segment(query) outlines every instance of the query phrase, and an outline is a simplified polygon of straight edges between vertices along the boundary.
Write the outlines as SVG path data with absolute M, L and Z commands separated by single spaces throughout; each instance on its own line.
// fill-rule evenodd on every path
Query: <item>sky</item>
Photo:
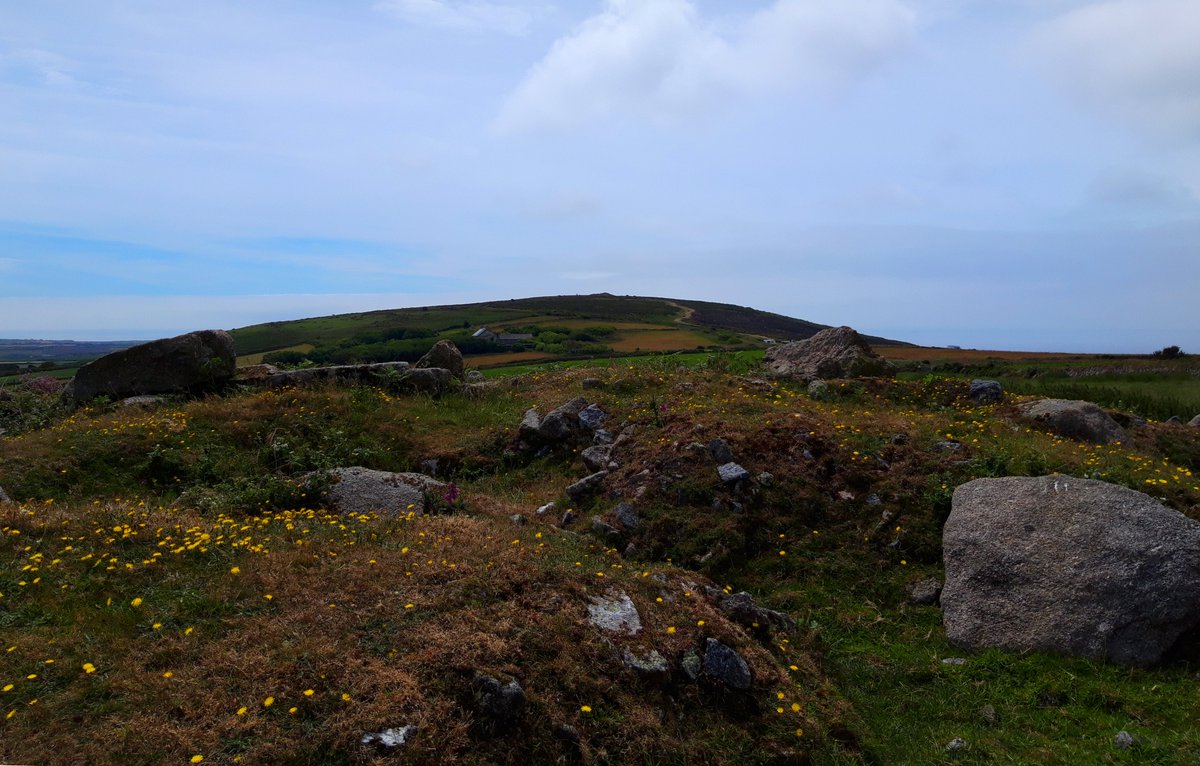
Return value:
M 0 338 L 143 339 L 198 329 L 375 309 L 594 292 L 723 301 L 923 344 L 977 348 L 1145 353 L 1172 344 L 1200 352 L 1200 4 L 1194 0 L 211 0 L 199 4 L 130 0 L 0 2 Z

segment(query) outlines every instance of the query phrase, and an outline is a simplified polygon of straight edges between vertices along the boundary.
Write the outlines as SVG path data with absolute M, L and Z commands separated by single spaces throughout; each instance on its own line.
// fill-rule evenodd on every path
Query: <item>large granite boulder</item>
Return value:
M 976 480 L 957 487 L 944 531 L 943 548 L 946 580 L 941 596 L 945 630 L 951 643 L 968 648 L 999 647 L 1018 651 L 1045 650 L 1139 666 L 1152 665 L 1186 631 L 1200 623 L 1200 524 L 1139 492 L 1104 482 L 1057 475 L 1037 478 L 1013 477 Z
M 464 361 L 461 353 L 454 343 L 449 340 L 444 339 L 438 341 L 426 354 L 419 359 L 415 366 L 419 369 L 438 368 L 449 370 L 452 376 L 461 380 L 464 376 Z
M 380 513 L 391 516 L 404 514 L 411 510 L 421 515 L 426 509 L 430 495 L 444 491 L 447 485 L 421 473 L 394 473 L 358 467 L 346 467 L 332 470 L 328 474 L 329 483 L 328 500 L 331 508 L 339 513 L 350 514 Z
M 843 326 L 820 331 L 807 339 L 774 346 L 767 351 L 764 360 L 768 372 L 773 376 L 791 378 L 804 383 L 820 379 L 891 376 L 895 374 L 895 368 L 890 362 L 878 356 L 858 333 L 850 327 Z
M 231 380 L 236 372 L 236 356 L 233 339 L 227 332 L 219 330 L 204 330 L 142 344 L 109 354 L 81 367 L 63 394 L 79 402 L 85 402 L 102 395 L 115 400 L 150 394 L 181 393 L 195 394 L 217 388 Z
M 1093 444 L 1106 444 L 1117 441 L 1123 441 L 1127 438 L 1124 430 L 1110 415 L 1094 403 L 1078 400 L 1044 399 L 1019 405 L 1018 412 L 1027 421 L 1057 435 Z

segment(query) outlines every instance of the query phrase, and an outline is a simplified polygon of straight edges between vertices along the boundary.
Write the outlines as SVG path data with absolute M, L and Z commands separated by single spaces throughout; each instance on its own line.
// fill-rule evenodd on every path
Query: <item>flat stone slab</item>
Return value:
M 639 614 L 633 602 L 625 592 L 612 591 L 602 596 L 592 596 L 588 608 L 588 618 L 593 625 L 606 632 L 616 635 L 635 636 L 641 632 L 642 626 Z

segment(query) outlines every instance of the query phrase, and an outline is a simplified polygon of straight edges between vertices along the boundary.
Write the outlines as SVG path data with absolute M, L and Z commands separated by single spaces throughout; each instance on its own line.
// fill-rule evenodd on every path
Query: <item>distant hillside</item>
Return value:
M 476 367 L 522 362 L 656 352 L 733 350 L 764 347 L 764 338 L 790 340 L 806 338 L 828 326 L 725 303 L 604 294 L 536 297 L 466 304 L 385 310 L 260 324 L 231 331 L 242 363 L 268 362 L 291 363 L 307 360 L 317 363 L 340 363 L 416 358 L 438 338 L 448 338 L 460 346 Z M 499 333 L 531 335 L 529 340 L 502 345 L 473 336 L 483 326 Z M 870 342 L 894 346 L 898 341 L 871 337 Z
M 95 342 L 63 340 L 0 339 L 0 362 L 48 362 L 77 361 L 96 358 L 103 355 L 132 346 L 141 341 L 99 341 Z

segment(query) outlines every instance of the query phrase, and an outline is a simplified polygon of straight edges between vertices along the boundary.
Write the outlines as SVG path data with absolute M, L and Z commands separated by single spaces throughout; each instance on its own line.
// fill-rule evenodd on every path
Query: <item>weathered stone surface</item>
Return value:
M 222 330 L 204 330 L 142 344 L 107 355 L 81 367 L 67 390 L 67 394 L 79 403 L 101 396 L 118 399 L 147 394 L 172 393 L 199 393 L 217 388 L 231 380 L 236 370 L 236 357 L 232 337 Z
M 639 654 L 625 647 L 621 654 L 622 662 L 624 666 L 634 671 L 642 677 L 654 679 L 664 679 L 670 674 L 670 663 L 656 649 L 650 649 L 646 654 Z
M 524 414 L 521 422 L 519 426 L 519 436 L 523 439 L 528 439 L 536 437 L 541 421 L 541 416 L 535 408 L 529 408 Z
M 614 545 L 619 544 L 621 537 L 621 531 L 598 516 L 594 516 L 592 522 L 592 532 L 609 544 Z
M 450 370 L 439 368 L 414 369 L 406 362 L 388 362 L 375 364 L 331 366 L 281 372 L 258 381 L 245 381 L 271 388 L 280 388 L 294 386 L 308 386 L 329 383 L 348 385 L 378 385 L 397 392 L 442 394 L 456 386 Z
M 607 469 L 610 461 L 612 450 L 612 445 L 594 445 L 583 450 L 580 454 L 580 458 L 588 469 L 594 472 Z
M 482 383 L 487 380 L 486 376 L 481 371 L 472 369 L 465 371 L 464 378 L 467 383 Z
M 1191 419 L 1188 423 L 1189 426 L 1194 427 L 1200 427 L 1200 413 Z
M 1126 439 L 1126 434 L 1117 422 L 1098 406 L 1087 401 L 1053 399 L 1046 399 L 1021 404 L 1017 409 L 1025 419 L 1055 434 L 1093 444 L 1105 444 Z
M 731 483 L 744 480 L 750 478 L 750 472 L 738 464 L 733 462 L 729 462 L 718 467 L 718 474 L 721 481 L 725 483 Z
M 599 405 L 592 403 L 578 412 L 579 421 L 582 426 L 593 431 L 601 426 L 608 417 L 608 414 Z
M 1120 730 L 1114 738 L 1114 746 L 1122 750 L 1128 750 L 1133 748 L 1138 743 L 1135 737 L 1125 730 Z
M 438 340 L 431 349 L 419 359 L 415 366 L 417 369 L 439 368 L 448 370 L 454 378 L 460 379 L 464 378 L 464 366 L 462 354 L 452 341 L 446 339 Z
M 727 442 L 723 439 L 718 438 L 711 441 L 708 445 L 708 450 L 713 459 L 718 465 L 722 465 L 734 462 L 735 458 Z
M 614 518 L 626 529 L 632 529 L 637 528 L 640 524 L 640 518 L 636 510 L 632 505 L 622 502 L 617 505 L 613 512 Z
M 395 751 L 407 743 L 412 736 L 417 732 L 417 727 L 412 724 L 399 727 L 386 729 L 378 732 L 371 732 L 364 734 L 359 741 L 363 746 L 375 748 L 383 753 L 389 753 Z
M 709 637 L 706 641 L 703 662 L 703 673 L 712 680 L 737 691 L 749 691 L 752 684 L 752 675 L 748 664 L 736 651 L 715 639 Z
M 140 408 L 147 409 L 159 406 L 165 401 L 164 397 L 152 395 L 142 395 L 127 398 L 117 402 L 117 407 L 121 409 L 136 409 Z
M 939 580 L 932 578 L 927 578 L 919 581 L 912 585 L 909 591 L 909 603 L 916 605 L 935 605 L 937 604 L 943 588 L 942 584 Z
M 978 404 L 984 404 L 998 402 L 1003 398 L 1003 390 L 1002 386 L 998 381 L 985 379 L 975 379 L 971 381 L 969 388 L 969 398 L 974 402 Z
M 825 401 L 833 398 L 835 392 L 832 386 L 826 381 L 818 379 L 810 381 L 807 387 L 807 392 L 810 397 L 819 401 Z
M 475 708 L 479 718 L 479 723 L 484 731 L 491 734 L 500 734 L 512 728 L 518 721 L 526 703 L 525 691 L 515 679 L 503 685 L 498 679 L 484 674 L 476 674 L 473 686 Z
M 281 371 L 272 364 L 262 364 L 250 365 L 237 368 L 235 375 L 235 381 L 259 381 L 276 374 Z
M 552 512 L 556 509 L 556 502 L 549 502 L 537 508 L 535 512 L 539 517 L 544 516 Z
M 0 487 L 0 503 L 10 503 L 13 501 L 8 494 L 4 491 L 3 487 Z
M 704 586 L 703 591 L 708 599 L 712 601 L 718 608 L 734 621 L 746 627 L 754 629 L 763 629 L 771 627 L 787 630 L 795 627 L 795 621 L 784 613 L 764 608 L 756 604 L 752 596 L 748 592 L 727 593 L 711 586 Z
M 608 471 L 602 470 L 594 473 L 568 486 L 565 491 L 568 496 L 573 500 L 577 501 L 598 490 L 608 475 Z
M 596 627 L 608 633 L 616 635 L 634 636 L 641 632 L 642 626 L 639 614 L 633 602 L 626 593 L 619 591 L 610 591 L 604 595 L 590 596 L 590 603 L 587 609 L 589 620 Z
M 838 327 L 820 331 L 808 339 L 774 346 L 767 351 L 764 360 L 768 373 L 775 376 L 792 378 L 802 382 L 807 382 L 819 379 L 890 376 L 895 374 L 895 368 L 891 363 L 879 357 L 856 331 L 849 327 Z
M 1037 478 L 1014 477 L 976 480 L 956 488 L 943 537 L 946 583 L 940 599 L 947 636 L 953 644 L 969 648 L 998 647 L 1019 651 L 1045 650 L 1139 666 L 1152 665 L 1184 632 L 1200 623 L 1200 525 L 1142 493 L 1108 483 L 1055 475 Z
M 425 510 L 427 493 L 445 490 L 445 484 L 423 474 L 411 473 L 394 473 L 374 470 L 361 467 L 347 467 L 330 470 L 329 501 L 331 508 L 341 513 L 358 514 L 375 512 L 393 515 L 407 513 L 410 509 L 422 514 Z

